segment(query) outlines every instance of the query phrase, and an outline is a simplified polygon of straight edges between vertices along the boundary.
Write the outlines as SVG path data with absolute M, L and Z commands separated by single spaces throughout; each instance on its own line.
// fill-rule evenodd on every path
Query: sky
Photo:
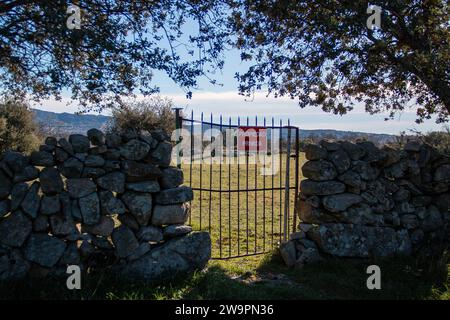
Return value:
M 385 121 L 387 114 L 370 115 L 365 112 L 363 105 L 356 105 L 354 110 L 343 116 L 335 115 L 323 112 L 320 108 L 309 107 L 302 109 L 298 106 L 297 102 L 288 98 L 281 98 L 267 97 L 265 92 L 257 92 L 253 98 L 249 99 L 238 94 L 238 83 L 234 76 L 236 72 L 246 72 L 248 65 L 240 61 L 239 51 L 231 50 L 226 53 L 224 69 L 212 76 L 221 85 L 213 85 L 205 78 L 199 80 L 198 88 L 193 91 L 192 99 L 187 99 L 185 92 L 166 75 L 158 71 L 154 73 L 153 82 L 160 88 L 161 95 L 171 98 L 176 106 L 184 109 L 185 115 L 194 112 L 194 118 L 199 119 L 203 111 L 205 118 L 209 119 L 212 112 L 214 121 L 218 121 L 221 114 L 227 122 L 230 116 L 234 124 L 239 116 L 245 118 L 250 116 L 250 124 L 254 123 L 255 116 L 259 117 L 260 124 L 265 116 L 269 122 L 273 116 L 277 124 L 281 119 L 285 125 L 289 119 L 291 125 L 297 126 L 302 129 L 332 129 L 350 131 L 397 134 L 403 131 L 408 132 L 412 130 L 424 132 L 436 130 L 440 130 L 444 127 L 435 123 L 433 118 L 419 125 L 414 122 L 416 118 L 414 110 L 407 110 L 397 115 L 394 120 Z M 66 112 L 72 113 L 81 110 L 73 103 L 67 106 L 68 99 L 64 97 L 62 101 L 48 100 L 43 101 L 39 104 L 32 104 L 35 108 L 59 113 Z M 102 113 L 108 116 L 108 110 Z

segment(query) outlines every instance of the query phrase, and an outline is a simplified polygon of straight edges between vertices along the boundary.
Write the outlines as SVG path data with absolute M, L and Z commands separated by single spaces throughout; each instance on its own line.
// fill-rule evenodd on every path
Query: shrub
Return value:
M 122 132 L 127 131 L 146 131 L 154 129 L 163 129 L 170 134 L 175 128 L 175 113 L 172 109 L 174 106 L 170 99 L 155 96 L 144 101 L 134 102 L 119 108 L 113 110 L 113 118 L 109 130 Z
M 0 101 L 0 154 L 7 150 L 13 150 L 21 152 L 28 153 L 35 149 L 38 145 L 39 141 L 36 131 L 37 127 L 34 121 L 34 116 L 30 108 L 26 103 L 14 100 L 6 99 Z

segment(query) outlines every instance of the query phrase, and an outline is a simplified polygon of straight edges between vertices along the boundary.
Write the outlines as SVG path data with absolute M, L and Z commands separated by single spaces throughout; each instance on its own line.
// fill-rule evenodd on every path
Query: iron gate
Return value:
M 206 230 L 210 232 L 212 243 L 212 259 L 226 259 L 261 254 L 272 250 L 287 238 L 298 222 L 295 212 L 299 183 L 299 129 L 288 122 L 285 127 L 281 120 L 277 126 L 273 117 L 269 125 L 263 118 L 262 124 L 258 124 L 258 116 L 251 124 L 249 117 L 242 124 L 240 116 L 233 125 L 231 117 L 225 123 L 220 115 L 218 122 L 214 123 L 212 113 L 209 121 L 205 121 L 203 112 L 199 120 L 194 119 L 194 112 L 188 118 L 181 115 L 180 109 L 176 109 L 177 138 L 177 165 L 184 170 L 185 184 L 194 189 L 194 199 L 191 203 L 191 215 L 188 222 L 196 230 Z

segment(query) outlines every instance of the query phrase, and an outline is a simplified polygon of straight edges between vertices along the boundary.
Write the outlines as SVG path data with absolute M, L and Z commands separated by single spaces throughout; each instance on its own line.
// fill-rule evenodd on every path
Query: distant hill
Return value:
M 90 128 L 104 129 L 112 117 L 100 115 L 81 115 L 66 113 L 57 113 L 35 109 L 33 109 L 35 116 L 35 120 L 47 131 L 55 135 L 65 135 L 78 133 L 85 134 Z M 377 144 L 384 144 L 395 139 L 395 135 L 344 131 L 327 129 L 305 130 L 300 128 L 300 139 L 311 139 L 315 141 L 325 138 L 330 138 L 350 140 L 365 139 L 372 141 Z M 283 130 L 282 136 L 287 138 L 287 130 Z M 210 129 L 210 125 L 204 125 L 204 130 Z
M 100 115 L 81 115 L 66 113 L 57 113 L 35 109 L 32 109 L 35 115 L 35 119 L 46 131 L 61 135 L 73 134 L 77 133 L 82 134 L 86 134 L 87 131 L 92 128 L 103 129 L 107 124 L 111 117 Z

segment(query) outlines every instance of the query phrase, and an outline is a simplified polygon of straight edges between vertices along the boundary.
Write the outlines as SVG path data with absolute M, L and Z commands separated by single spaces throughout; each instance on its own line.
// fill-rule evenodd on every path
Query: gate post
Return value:
M 183 108 L 176 107 L 176 108 L 171 109 L 175 111 L 175 117 L 176 137 L 177 148 L 176 153 L 176 163 L 178 168 L 181 169 L 180 153 L 180 149 L 179 144 L 181 138 L 179 130 L 182 128 L 182 122 L 181 111 Z

